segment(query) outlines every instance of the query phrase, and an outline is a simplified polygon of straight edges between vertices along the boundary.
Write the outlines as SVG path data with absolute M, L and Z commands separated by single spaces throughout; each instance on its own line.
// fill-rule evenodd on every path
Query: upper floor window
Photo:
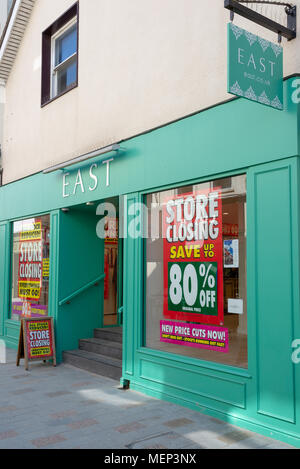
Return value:
M 78 83 L 78 2 L 42 33 L 43 35 L 42 58 L 42 105 L 46 104 L 53 99 L 76 87 Z
M 73 21 L 72 21 L 63 28 L 57 34 L 52 37 L 52 65 L 51 69 L 52 81 L 51 98 L 61 94 L 76 84 L 77 78 L 77 18 Z

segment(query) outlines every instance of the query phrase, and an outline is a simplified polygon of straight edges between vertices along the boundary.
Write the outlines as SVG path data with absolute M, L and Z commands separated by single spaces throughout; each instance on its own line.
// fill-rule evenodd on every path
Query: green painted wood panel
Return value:
M 189 369 L 184 370 L 177 364 L 170 362 L 168 366 L 157 366 L 157 361 L 142 358 L 140 362 L 140 378 L 149 384 L 157 390 L 163 391 L 168 388 L 168 383 L 170 383 L 170 388 L 167 392 L 171 389 L 174 395 L 181 395 L 190 400 L 198 402 L 202 399 L 202 405 L 206 405 L 216 407 L 220 402 L 226 408 L 246 408 L 246 384 L 242 380 L 238 381 L 229 375 L 220 377 L 216 374 L 212 375 L 202 370 L 201 372 Z
M 7 222 L 0 225 L 0 258 L 1 262 L 0 275 L 0 296 L 1 300 L 0 305 L 0 336 L 6 335 L 6 323 L 9 316 L 9 304 L 10 292 L 9 293 L 10 276 L 10 224 Z
M 0 306 L 0 336 L 4 336 L 4 322 L 7 317 L 7 301 L 8 265 L 7 242 L 9 227 L 8 223 L 0 224 L 0 261 L 1 265 L 0 274 L 0 297 L 2 300 Z
M 292 238 L 292 215 L 291 198 L 293 193 L 291 187 L 291 165 L 285 162 L 281 165 L 271 165 L 267 168 L 257 169 L 254 176 L 255 218 L 255 238 L 252 242 L 255 246 L 256 278 L 256 331 L 257 363 L 257 413 L 295 423 L 295 389 L 294 366 L 291 359 L 291 344 L 294 336 L 293 323 L 294 310 L 293 305 L 293 288 L 292 267 L 293 261 Z
M 48 307 L 48 311 L 50 316 L 54 318 L 54 323 L 56 327 L 56 323 L 58 312 L 58 303 L 57 299 L 58 295 L 59 265 L 59 253 L 60 219 L 61 211 L 54 211 L 50 213 L 50 267 L 49 286 Z
M 5 267 L 6 248 L 5 250 L 6 242 L 6 225 L 4 224 L 5 225 L 0 225 L 0 256 L 1 262 Z M 5 290 L 5 269 L 3 268 L 1 269 L 0 270 L 0 292 L 1 298 L 3 297 Z M 0 325 L 0 336 L 4 336 L 4 307 L 1 303 Z
M 138 251 L 140 239 L 138 230 L 142 226 L 135 223 L 141 223 L 135 211 L 135 205 L 140 199 L 139 194 L 131 194 L 122 199 L 126 215 L 123 221 L 124 227 L 124 284 L 123 282 L 124 294 L 123 331 L 123 379 L 131 380 L 135 372 L 135 364 L 136 358 L 135 351 L 137 347 L 137 335 L 140 331 L 138 325 L 137 315 L 142 313 L 141 308 L 137 305 L 141 297 L 138 277 L 140 270 L 141 264 Z M 131 235 L 128 237 L 128 230 L 130 230 Z

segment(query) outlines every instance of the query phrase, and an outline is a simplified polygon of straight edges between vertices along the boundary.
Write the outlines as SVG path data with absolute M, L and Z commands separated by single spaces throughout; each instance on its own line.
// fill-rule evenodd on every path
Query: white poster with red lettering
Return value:
M 41 295 L 43 272 L 43 251 L 42 228 L 42 224 L 41 220 L 36 220 L 32 229 L 20 232 L 19 245 L 19 257 L 18 280 L 18 297 L 27 300 L 38 301 Z

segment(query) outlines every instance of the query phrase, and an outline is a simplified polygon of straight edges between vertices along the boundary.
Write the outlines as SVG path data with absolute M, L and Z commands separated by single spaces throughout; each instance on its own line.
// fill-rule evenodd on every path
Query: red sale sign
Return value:
M 18 280 L 18 295 L 21 299 L 36 301 L 40 299 L 42 286 L 43 260 L 42 221 L 38 219 L 29 230 L 20 232 L 19 247 L 19 257 Z
M 26 348 L 29 360 L 36 359 L 46 359 L 52 357 L 54 353 L 53 323 L 51 318 L 46 318 L 42 320 L 28 320 L 24 323 L 25 325 Z
M 218 325 L 223 325 L 224 312 L 223 307 L 223 256 L 222 233 L 222 207 L 221 190 L 216 188 L 212 190 L 206 190 L 183 194 L 166 199 L 163 208 L 164 265 L 164 318 L 171 319 Z
M 51 359 L 53 360 L 53 366 L 56 366 L 56 356 L 53 318 L 49 317 L 42 318 L 22 318 L 21 323 L 16 365 L 19 366 L 20 362 L 20 359 L 24 358 L 25 362 L 25 369 L 28 370 L 28 364 L 30 361 L 41 360 L 45 361 Z

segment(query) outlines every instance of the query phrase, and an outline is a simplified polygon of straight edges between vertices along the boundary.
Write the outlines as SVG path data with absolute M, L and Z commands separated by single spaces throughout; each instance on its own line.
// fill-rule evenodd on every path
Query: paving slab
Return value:
M 131 390 L 122 391 L 118 381 L 90 373 L 65 364 L 60 365 L 55 368 L 49 364 L 39 363 L 30 364 L 29 371 L 25 372 L 22 363 L 20 367 L 16 367 L 16 350 L 7 349 L 7 364 L 0 364 L 0 449 L 87 449 L 151 449 L 155 450 L 178 449 L 294 449 L 294 447 L 237 427 L 196 411 L 150 397 Z

